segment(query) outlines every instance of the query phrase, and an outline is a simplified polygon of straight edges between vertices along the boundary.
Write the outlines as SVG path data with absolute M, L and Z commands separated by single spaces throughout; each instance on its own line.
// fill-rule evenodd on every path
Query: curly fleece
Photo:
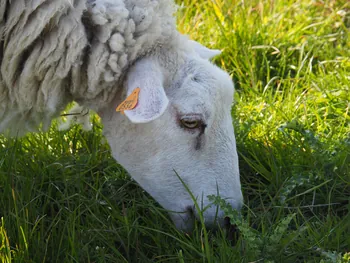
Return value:
M 74 100 L 86 107 L 97 110 L 111 101 L 122 84 L 123 77 L 127 70 L 137 59 L 146 55 L 159 47 L 166 48 L 177 44 L 179 34 L 176 30 L 175 19 L 173 15 L 175 8 L 172 0 L 18 0 L 14 1 L 0 0 L 0 62 L 1 66 L 0 79 L 0 132 L 10 129 L 14 133 L 23 134 L 27 131 L 36 131 L 42 122 L 44 130 L 49 127 L 52 119 L 58 116 L 68 103 Z

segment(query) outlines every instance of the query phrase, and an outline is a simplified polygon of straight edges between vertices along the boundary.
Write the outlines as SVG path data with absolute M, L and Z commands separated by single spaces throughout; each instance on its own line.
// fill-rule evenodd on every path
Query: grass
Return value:
M 350 3 L 346 0 L 333 0 L 231 1 L 227 0 L 199 1 L 179 1 L 178 22 L 179 30 L 211 47 L 224 49 L 223 54 L 214 62 L 231 73 L 236 85 L 235 102 L 232 111 L 240 160 L 241 177 L 246 206 L 240 216 L 219 198 L 212 201 L 222 206 L 240 230 L 240 237 L 230 239 L 223 230 L 213 233 L 198 223 L 193 233 L 189 235 L 177 231 L 164 210 L 137 185 L 111 157 L 108 146 L 101 135 L 101 125 L 95 120 L 92 132 L 84 132 L 77 126 L 66 132 L 57 131 L 55 124 L 47 133 L 32 134 L 20 139 L 7 139 L 0 137 L 0 244 L 0 260 L 4 262 L 350 262 L 350 36 Z

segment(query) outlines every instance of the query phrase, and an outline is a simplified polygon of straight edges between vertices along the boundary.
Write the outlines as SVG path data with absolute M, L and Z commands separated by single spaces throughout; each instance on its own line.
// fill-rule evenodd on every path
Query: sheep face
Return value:
M 241 208 L 243 201 L 240 183 L 236 145 L 231 116 L 231 108 L 234 89 L 230 77 L 222 70 L 210 63 L 207 59 L 216 53 L 197 45 L 193 52 L 169 66 L 163 64 L 174 60 L 160 56 L 141 59 L 128 73 L 126 84 L 129 95 L 136 87 L 140 88 L 139 100 L 135 109 L 125 111 L 125 115 L 115 112 L 115 108 L 122 99 L 118 97 L 110 108 L 100 112 L 104 126 L 104 133 L 111 147 L 115 159 L 126 168 L 133 178 L 165 208 L 169 210 L 173 221 L 179 229 L 190 230 L 193 226 L 193 219 L 199 215 L 194 206 L 194 201 L 178 177 L 179 175 L 193 194 L 202 209 L 206 225 L 223 224 L 224 214 L 215 206 L 211 206 L 207 195 L 219 195 L 227 200 L 236 210 Z

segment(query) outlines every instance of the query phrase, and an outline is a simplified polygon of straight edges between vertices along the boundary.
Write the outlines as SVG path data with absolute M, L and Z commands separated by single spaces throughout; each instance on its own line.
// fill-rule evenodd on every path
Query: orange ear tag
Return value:
M 138 102 L 139 92 L 140 92 L 140 88 L 136 88 L 119 106 L 116 109 L 117 112 L 121 112 L 123 115 L 125 110 L 130 110 L 134 109 Z

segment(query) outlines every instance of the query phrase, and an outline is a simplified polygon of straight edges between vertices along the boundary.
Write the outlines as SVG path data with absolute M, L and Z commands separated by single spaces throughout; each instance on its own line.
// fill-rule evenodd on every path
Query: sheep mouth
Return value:
M 232 224 L 229 217 L 216 217 L 214 221 L 209 223 L 205 224 L 207 228 L 212 230 L 217 229 L 220 227 L 221 228 L 227 231 L 238 231 L 237 226 Z M 191 218 L 194 221 L 200 222 L 200 217 L 196 210 L 194 206 L 188 206 L 182 214 L 186 215 L 187 219 Z
M 200 224 L 200 219 L 199 219 L 194 206 L 187 206 L 182 212 L 174 213 L 172 214 L 172 218 L 177 228 L 187 234 L 191 234 L 195 228 L 195 224 Z M 217 235 L 220 229 L 224 232 L 227 239 L 232 246 L 234 246 L 237 244 L 240 237 L 240 232 L 237 226 L 231 223 L 229 217 L 225 217 L 217 220 L 217 222 L 206 225 L 207 230 L 210 230 L 211 234 Z M 201 228 L 201 226 L 198 227 Z
M 207 226 L 206 226 L 211 232 L 215 232 L 219 230 L 220 227 L 226 234 L 227 239 L 229 240 L 232 245 L 235 245 L 238 241 L 240 236 L 240 232 L 237 226 L 237 225 L 231 223 L 229 217 L 226 217 L 222 218 L 217 218 L 216 222 Z M 194 206 L 188 206 L 183 213 L 184 214 L 188 223 L 187 226 L 187 231 L 189 228 L 193 229 L 194 227 L 195 221 L 199 222 L 200 220 L 195 212 L 195 210 Z

